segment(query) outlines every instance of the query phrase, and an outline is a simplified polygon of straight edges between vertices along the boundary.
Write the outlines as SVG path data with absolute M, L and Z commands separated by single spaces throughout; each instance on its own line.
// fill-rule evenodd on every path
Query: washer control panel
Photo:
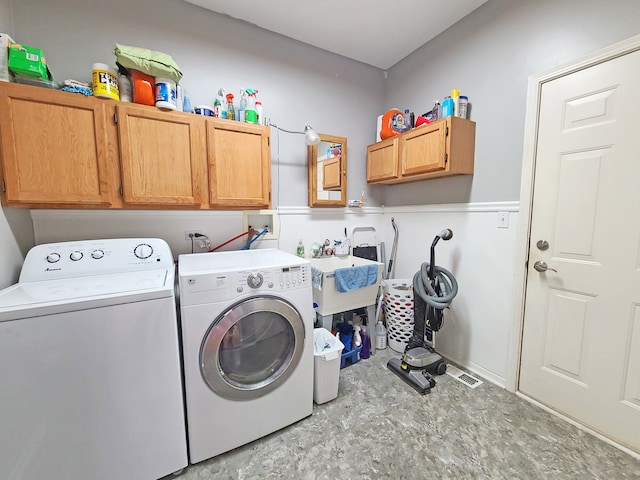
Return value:
M 62 242 L 37 245 L 28 252 L 20 274 L 20 282 L 25 282 L 106 274 L 166 268 L 174 269 L 174 261 L 170 248 L 164 240 L 155 238 L 129 238 Z
M 304 266 L 290 266 L 277 268 L 252 270 L 245 270 L 231 273 L 228 278 L 231 282 L 235 283 L 235 292 L 242 293 L 249 291 L 284 291 L 303 287 L 310 284 L 310 279 L 309 268 Z

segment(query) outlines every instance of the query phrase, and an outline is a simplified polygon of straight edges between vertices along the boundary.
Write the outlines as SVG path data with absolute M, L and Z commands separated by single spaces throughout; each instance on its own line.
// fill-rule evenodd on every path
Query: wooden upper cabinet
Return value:
M 207 118 L 206 122 L 207 126 L 207 144 L 209 167 L 209 201 L 211 206 L 227 208 L 271 208 L 271 174 L 269 136 L 269 127 L 249 124 L 228 120 Z
M 207 175 L 205 125 L 204 118 L 199 116 L 160 110 L 132 104 L 119 104 L 116 108 L 120 150 L 123 201 L 126 205 L 183 207 L 200 208 L 207 206 Z
M 475 123 L 458 117 L 448 117 L 439 121 L 418 127 L 405 133 L 367 147 L 367 182 L 388 184 L 401 183 L 455 175 L 470 174 L 474 173 Z
M 154 107 L 113 101 L 31 86 L 0 82 L 0 111 L 1 197 L 3 205 L 34 208 L 117 208 L 254 209 L 269 208 L 271 204 L 271 177 L 269 127 L 211 118 L 181 112 L 160 110 Z
M 0 82 L 0 139 L 2 154 L 2 203 L 7 206 L 30 207 L 88 207 L 109 208 L 117 198 L 117 160 L 107 153 L 106 103 L 80 95 L 34 87 Z

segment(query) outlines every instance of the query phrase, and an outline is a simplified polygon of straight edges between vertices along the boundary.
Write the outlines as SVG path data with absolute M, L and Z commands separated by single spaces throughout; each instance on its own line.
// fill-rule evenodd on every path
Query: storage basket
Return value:
M 387 279 L 382 281 L 383 292 L 384 296 L 384 311 L 388 335 L 388 343 L 390 348 L 397 352 L 403 353 L 413 333 L 414 324 L 413 297 L 413 284 L 412 279 Z

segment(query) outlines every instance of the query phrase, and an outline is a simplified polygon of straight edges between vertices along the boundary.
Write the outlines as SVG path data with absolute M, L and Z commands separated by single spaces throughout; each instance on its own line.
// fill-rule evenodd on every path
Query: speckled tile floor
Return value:
M 179 480 L 230 479 L 302 479 L 306 480 L 341 479 L 594 479 L 640 479 L 640 461 L 622 452 L 507 391 L 486 382 L 474 390 L 446 375 L 438 377 L 438 385 L 426 396 L 419 395 L 386 368 L 387 359 L 399 355 L 388 348 L 375 356 L 340 370 L 339 398 L 322 405 L 315 405 L 312 416 L 264 438 L 212 459 L 190 466 L 175 478 Z

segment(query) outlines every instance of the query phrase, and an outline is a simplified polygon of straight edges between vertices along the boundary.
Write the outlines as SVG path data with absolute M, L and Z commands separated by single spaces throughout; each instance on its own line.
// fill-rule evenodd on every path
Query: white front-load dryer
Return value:
M 262 437 L 311 415 L 313 406 L 313 314 L 310 265 L 309 261 L 275 249 L 261 249 L 227 252 L 179 255 L 180 306 L 190 462 L 195 463 L 228 451 Z

